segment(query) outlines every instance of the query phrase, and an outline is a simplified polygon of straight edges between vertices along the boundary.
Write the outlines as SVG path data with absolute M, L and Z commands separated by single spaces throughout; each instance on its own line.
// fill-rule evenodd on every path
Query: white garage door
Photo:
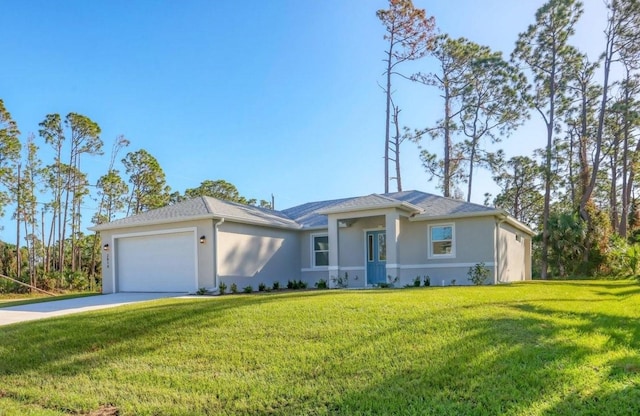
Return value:
M 128 237 L 121 237 L 116 240 L 116 276 L 118 292 L 193 292 L 197 289 L 196 270 L 195 235 L 191 231 L 185 232 Z

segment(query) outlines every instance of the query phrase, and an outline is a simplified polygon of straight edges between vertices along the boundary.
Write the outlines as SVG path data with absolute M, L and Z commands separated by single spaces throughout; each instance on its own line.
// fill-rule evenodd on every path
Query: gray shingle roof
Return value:
M 204 197 L 206 200 L 212 213 L 217 217 L 242 221 L 273 226 L 280 226 L 296 228 L 300 228 L 300 225 L 285 214 L 281 212 L 259 207 L 225 201 L 210 197 Z
M 305 228 L 320 228 L 327 227 L 327 216 L 319 213 L 341 210 L 347 211 L 349 207 L 356 209 L 373 208 L 392 205 L 394 203 L 403 202 L 407 203 L 421 211 L 419 215 L 426 218 L 431 217 L 437 217 L 449 215 L 480 214 L 488 214 L 499 212 L 494 208 L 452 199 L 418 191 L 408 191 L 384 194 L 374 194 L 367 196 L 309 203 L 287 209 L 282 212 L 292 219 L 299 223 Z
M 421 210 L 416 206 L 407 202 L 381 195 L 376 194 L 372 194 L 367 196 L 352 198 L 331 207 L 318 211 L 318 213 L 323 214 L 354 211 L 382 208 L 401 207 L 412 212 L 420 212 Z
M 193 198 L 179 203 L 148 211 L 139 214 L 116 220 L 90 228 L 97 230 L 131 226 L 142 225 L 192 218 L 204 217 L 211 214 L 204 198 Z
M 318 211 L 332 207 L 340 204 L 351 199 L 352 198 L 343 198 L 334 200 L 311 202 L 300 205 L 283 210 L 282 213 L 284 214 L 301 225 L 305 228 L 318 228 L 327 226 L 327 216 L 318 214 Z
M 114 221 L 90 228 L 97 231 L 117 228 L 209 218 L 222 218 L 233 221 L 295 229 L 327 228 L 327 215 L 322 213 L 335 212 L 343 212 L 390 207 L 402 207 L 422 218 L 463 215 L 477 215 L 499 213 L 496 209 L 417 191 L 406 191 L 379 195 L 375 194 L 365 196 L 307 203 L 281 211 L 277 211 L 225 201 L 209 197 L 200 197 Z
M 211 218 L 223 218 L 237 221 L 278 227 L 295 228 L 300 228 L 299 224 L 280 212 L 258 207 L 245 205 L 209 197 L 199 197 L 180 202 L 176 204 L 156 209 L 96 226 L 90 229 L 99 231 L 107 229 L 164 223 L 175 221 L 182 221 Z
M 487 213 L 488 214 L 498 212 L 495 208 L 453 199 L 417 191 L 405 191 L 395 193 L 385 194 L 385 196 L 410 203 L 419 207 L 423 210 L 422 216 L 441 216 L 461 214 Z

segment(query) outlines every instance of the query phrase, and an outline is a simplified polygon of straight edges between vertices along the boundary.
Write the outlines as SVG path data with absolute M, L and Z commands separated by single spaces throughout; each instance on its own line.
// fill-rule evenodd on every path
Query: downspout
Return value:
M 214 291 L 218 290 L 219 283 L 218 264 L 218 249 L 217 251 L 218 243 L 218 229 L 220 225 L 224 223 L 224 218 L 221 218 L 218 222 L 214 224 L 214 236 L 213 241 L 214 239 L 213 250 L 214 262 L 213 266 L 214 272 Z
M 500 273 L 500 225 L 506 221 L 505 217 L 500 218 L 498 217 L 495 222 L 496 226 L 495 231 L 495 242 L 494 265 L 494 285 L 497 285 L 499 281 Z

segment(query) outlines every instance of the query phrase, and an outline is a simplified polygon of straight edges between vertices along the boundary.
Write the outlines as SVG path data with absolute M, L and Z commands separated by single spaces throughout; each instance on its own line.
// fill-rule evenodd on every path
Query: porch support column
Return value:
M 386 269 L 387 279 L 391 278 L 392 280 L 396 278 L 400 279 L 400 267 L 398 255 L 398 243 L 400 231 L 400 217 L 398 212 L 394 210 L 393 212 L 388 213 L 385 215 L 386 237 L 386 254 L 387 258 L 386 263 Z M 397 281 L 396 286 L 400 284 L 400 280 Z
M 328 215 L 328 235 L 329 255 L 328 278 L 327 282 L 330 289 L 334 287 L 333 279 L 339 277 L 339 262 L 338 231 L 338 221 L 335 215 Z

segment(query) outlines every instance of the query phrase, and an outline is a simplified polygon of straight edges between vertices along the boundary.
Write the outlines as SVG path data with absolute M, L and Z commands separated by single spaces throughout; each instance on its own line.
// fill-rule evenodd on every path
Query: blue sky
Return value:
M 388 6 L 384 0 L 315 0 L 230 1 L 198 0 L 169 1 L 3 0 L 0 33 L 3 42 L 0 75 L 0 95 L 24 136 L 36 132 L 46 114 L 76 112 L 90 117 L 100 125 L 107 154 L 115 138 L 122 134 L 132 142 L 127 151 L 144 148 L 158 159 L 172 189 L 182 192 L 206 179 L 224 179 L 236 185 L 243 196 L 268 200 L 273 193 L 278 209 L 310 201 L 383 192 L 384 96 L 378 84 L 383 81 L 384 31 L 374 12 Z M 414 1 L 436 19 L 438 29 L 454 37 L 463 36 L 509 55 L 519 32 L 532 23 L 542 0 L 470 0 Z M 401 123 L 417 129 L 433 124 L 440 114 L 440 102 L 436 90 L 398 80 L 396 100 L 402 108 Z M 601 51 L 604 14 L 601 0 L 586 0 L 585 14 L 574 42 L 594 59 Z M 419 163 L 417 146 L 409 142 L 402 146 L 403 188 L 439 193 Z M 545 144 L 544 130 L 534 113 L 531 121 L 501 145 L 509 156 L 526 153 Z M 109 154 L 83 160 L 93 184 L 108 168 Z M 482 203 L 484 192 L 497 192 L 487 174 L 474 183 L 473 202 Z M 0 239 L 11 239 L 13 234 L 7 213 Z M 96 202 L 88 199 L 84 204 L 86 226 Z M 52 162 L 45 144 L 38 138 L 44 163 Z M 427 59 L 415 65 L 420 71 L 428 71 L 432 62 Z M 440 143 L 426 140 L 422 146 L 439 149 Z

